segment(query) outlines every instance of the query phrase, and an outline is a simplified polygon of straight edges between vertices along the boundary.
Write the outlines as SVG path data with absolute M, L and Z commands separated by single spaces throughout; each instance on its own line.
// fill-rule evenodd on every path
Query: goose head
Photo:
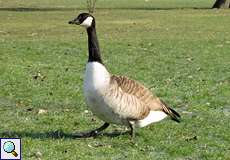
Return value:
M 88 13 L 82 13 L 80 14 L 75 18 L 73 20 L 69 21 L 69 24 L 74 24 L 82 26 L 86 28 L 93 27 L 95 26 L 95 20 L 93 16 Z

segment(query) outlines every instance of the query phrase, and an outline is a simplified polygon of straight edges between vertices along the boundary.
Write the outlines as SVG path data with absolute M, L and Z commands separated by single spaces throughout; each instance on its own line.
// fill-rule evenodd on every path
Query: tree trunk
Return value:
M 87 4 L 88 12 L 90 13 L 94 13 L 95 10 L 96 0 L 87 0 Z
M 230 8 L 230 0 L 216 0 L 216 1 L 213 6 L 212 8 Z

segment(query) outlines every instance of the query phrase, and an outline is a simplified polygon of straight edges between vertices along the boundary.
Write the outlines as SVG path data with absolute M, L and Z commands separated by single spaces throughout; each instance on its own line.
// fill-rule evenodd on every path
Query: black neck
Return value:
M 103 64 L 100 54 L 99 44 L 97 39 L 96 30 L 94 26 L 92 27 L 87 28 L 88 38 L 88 49 L 89 53 L 88 62 L 98 62 L 102 64 Z

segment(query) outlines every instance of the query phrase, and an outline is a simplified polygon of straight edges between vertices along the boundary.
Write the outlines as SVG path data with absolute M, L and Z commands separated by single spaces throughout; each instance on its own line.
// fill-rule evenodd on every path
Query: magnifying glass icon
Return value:
M 13 142 L 9 141 L 8 141 L 4 143 L 3 148 L 5 152 L 10 153 L 14 155 L 16 158 L 18 155 L 18 154 L 15 150 L 15 146 Z

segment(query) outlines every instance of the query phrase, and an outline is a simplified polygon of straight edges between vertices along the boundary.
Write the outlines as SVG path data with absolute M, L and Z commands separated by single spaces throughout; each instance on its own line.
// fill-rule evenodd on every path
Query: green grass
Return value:
M 138 0 L 132 1 L 98 1 L 96 14 L 98 34 L 105 64 L 112 73 L 126 75 L 141 82 L 150 88 L 156 94 L 173 106 L 182 116 L 182 122 L 178 124 L 168 120 L 163 121 L 138 130 L 135 144 L 131 143 L 128 135 L 122 135 L 117 137 L 103 136 L 85 139 L 76 139 L 71 136 L 72 132 L 88 130 L 98 126 L 103 123 L 90 113 L 84 112 L 87 108 L 82 93 L 82 87 L 85 64 L 87 60 L 87 38 L 84 29 L 66 23 L 84 10 L 84 1 L 62 0 L 37 1 L 33 0 L 13 1 L 2 1 L 0 13 L 0 137 L 22 137 L 23 159 L 113 159 L 169 159 L 186 160 L 190 159 L 197 160 L 203 159 L 226 160 L 230 158 L 230 125 L 229 121 L 230 113 L 230 36 L 229 31 L 230 21 L 230 10 L 217 10 L 201 9 L 210 7 L 213 2 L 204 0 L 185 1 L 179 0 L 159 0 L 146 2 Z M 114 125 L 104 132 L 111 132 L 115 130 L 123 131 L 123 127 Z M 36 10 L 12 11 L 12 8 L 39 8 Z M 40 109 L 45 109 L 48 113 L 38 114 Z
M 130 9 L 147 9 L 174 8 L 209 8 L 214 4 L 213 0 L 175 0 L 171 1 L 167 0 L 131 0 L 133 1 L 125 0 L 97 0 L 96 4 L 97 8 L 108 8 L 119 9 L 123 8 Z M 86 6 L 86 0 L 64 0 L 66 1 L 60 0 L 38 0 L 40 1 L 34 0 L 15 0 L 10 1 L 0 0 L 0 4 L 2 8 L 33 8 L 73 8 L 85 8 Z

